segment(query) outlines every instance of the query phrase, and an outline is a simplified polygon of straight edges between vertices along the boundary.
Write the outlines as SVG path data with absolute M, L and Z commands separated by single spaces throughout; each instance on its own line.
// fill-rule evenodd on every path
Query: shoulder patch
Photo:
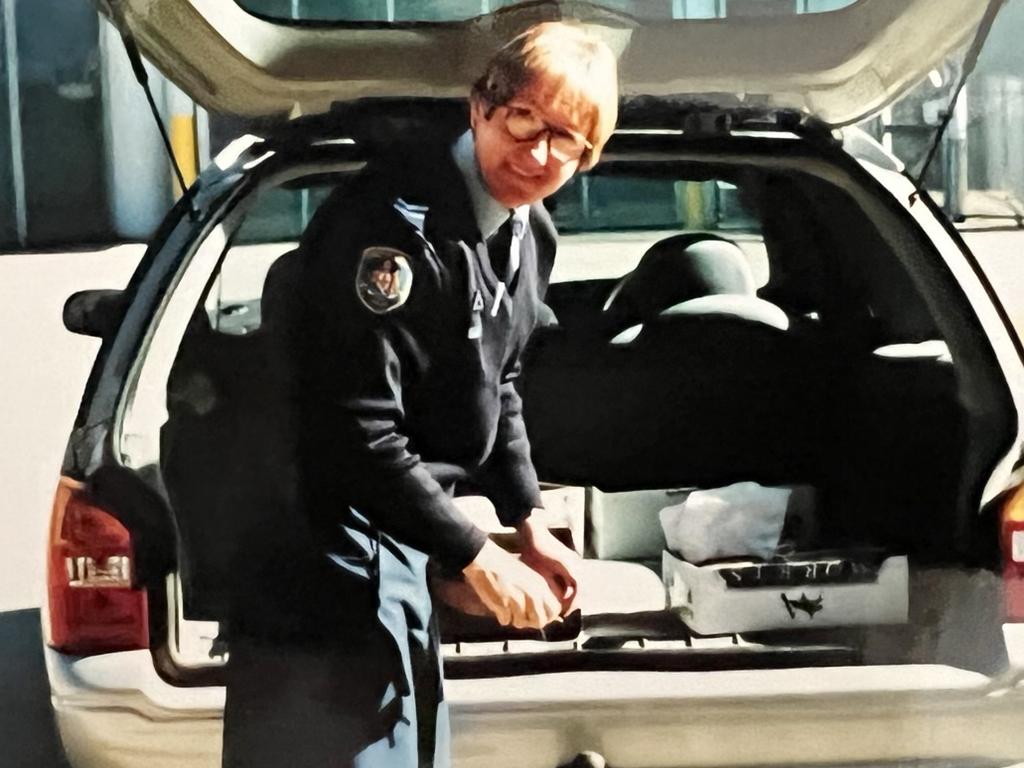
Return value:
M 409 297 L 413 280 L 413 273 L 408 255 L 396 249 L 384 246 L 371 246 L 362 251 L 356 275 L 356 292 L 363 305 L 376 314 L 385 314 L 403 305 Z

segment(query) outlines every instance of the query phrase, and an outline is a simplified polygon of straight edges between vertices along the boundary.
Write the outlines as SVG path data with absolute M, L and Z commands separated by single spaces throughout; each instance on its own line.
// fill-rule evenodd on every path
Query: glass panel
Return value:
M 857 0 L 797 0 L 797 13 L 817 13 L 835 11 L 852 5 Z
M 981 194 L 969 194 L 964 213 L 968 215 L 1003 216 L 1016 219 L 1018 225 L 1024 216 L 1024 92 L 1024 47 L 1020 44 L 1024 31 L 1024 0 L 1009 0 L 999 12 L 976 67 L 966 86 L 966 114 L 962 115 L 966 122 L 965 144 L 960 153 L 967 165 L 968 188 Z
M 14 186 L 11 149 L 10 114 L 8 87 L 7 59 L 4 38 L 4 16 L 0 12 L 0 248 L 9 249 L 17 247 L 17 233 Z
M 387 0 L 346 0 L 342 3 L 335 0 L 239 0 L 244 9 L 272 18 L 313 20 L 350 21 L 389 21 L 388 8 L 389 4 Z
M 744 199 L 742 190 L 728 180 L 691 180 L 666 177 L 647 177 L 636 171 L 629 174 L 592 174 L 575 177 L 547 203 L 569 257 L 557 259 L 555 280 L 581 279 L 580 275 L 618 276 L 633 268 L 646 249 L 655 241 L 678 232 L 697 231 L 718 232 L 738 242 L 749 257 L 760 285 L 767 281 L 767 264 L 760 236 L 761 222 Z M 211 330 L 230 335 L 246 335 L 260 327 L 260 299 L 264 279 L 273 261 L 294 247 L 316 210 L 345 177 L 331 174 L 263 189 L 233 237 L 217 277 L 204 300 Z M 601 251 L 582 259 L 571 256 L 579 249 Z
M 508 6 L 519 4 L 514 0 L 235 0 L 239 5 L 249 12 L 271 18 L 347 22 L 372 21 L 421 21 L 428 22 L 461 21 Z M 600 0 L 596 5 L 646 20 L 675 18 L 680 19 L 700 19 L 733 16 L 791 15 L 795 13 L 815 13 L 832 11 L 849 6 L 857 0 Z
M 91 5 L 50 0 L 16 3 L 20 99 L 28 232 L 29 242 L 36 245 L 107 238 L 109 231 L 103 161 L 103 116 L 100 92 L 98 37 L 98 17 Z
M 1018 226 L 1024 219 L 1024 140 L 1024 50 L 1019 43 L 1024 27 L 1024 0 L 1009 0 L 998 13 L 975 67 L 954 106 L 953 97 L 963 73 L 966 48 L 956 51 L 897 102 L 863 126 L 905 164 L 915 180 L 924 172 L 922 183 L 955 219 L 975 219 L 980 225 L 989 219 L 997 226 Z M 952 106 L 953 116 L 939 139 L 939 127 Z M 925 161 L 937 140 L 938 144 L 925 172 Z
M 401 21 L 449 21 L 455 19 L 465 19 L 477 16 L 489 10 L 487 0 L 421 0 L 393 0 L 394 12 L 394 19 Z
M 687 19 L 714 18 L 723 16 L 725 11 L 725 0 L 673 0 L 672 14 L 674 18 Z
M 569 233 L 647 229 L 670 229 L 759 231 L 759 224 L 742 203 L 737 187 L 724 181 L 696 181 L 605 175 L 584 175 L 573 179 L 549 201 L 555 223 L 560 232 Z
M 740 189 L 725 180 L 695 180 L 645 177 L 634 170 L 631 174 L 593 174 L 575 178 L 547 202 L 560 235 L 559 252 L 551 278 L 553 283 L 581 280 L 617 278 L 635 268 L 646 251 L 659 240 L 684 232 L 716 232 L 732 240 L 744 251 L 759 287 L 769 279 L 767 254 L 760 234 L 761 222 L 746 203 Z
M 297 240 L 309 222 L 312 214 L 331 191 L 329 186 L 310 187 L 280 187 L 268 189 L 263 191 L 255 208 L 251 211 L 238 231 L 234 241 L 239 244 L 253 244 Z

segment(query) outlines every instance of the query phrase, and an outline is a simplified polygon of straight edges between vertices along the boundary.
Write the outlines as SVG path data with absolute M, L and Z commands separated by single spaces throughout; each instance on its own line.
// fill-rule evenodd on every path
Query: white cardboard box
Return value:
M 663 551 L 662 571 L 671 607 L 691 630 L 702 635 L 729 634 L 762 630 L 906 623 L 908 616 L 908 565 L 906 556 L 892 556 L 883 561 L 877 573 L 877 580 L 869 583 L 812 583 L 783 586 L 753 587 L 734 587 L 727 584 L 722 572 L 741 564 L 734 562 L 697 566 L 680 559 L 668 551 Z
M 604 559 L 648 559 L 656 561 L 665 547 L 665 538 L 659 516 L 660 510 L 668 506 L 681 503 L 688 495 L 689 489 L 646 490 L 606 493 L 594 488 L 587 488 L 587 512 L 589 519 L 590 544 L 595 558 Z
M 542 486 L 541 497 L 545 508 L 533 511 L 534 517 L 552 528 L 567 527 L 572 533 L 574 543 L 578 552 L 582 555 L 584 543 L 584 521 L 585 489 L 581 487 L 567 486 Z M 492 502 L 483 496 L 463 496 L 454 498 L 455 505 L 470 518 L 473 523 L 488 533 L 511 533 L 513 529 L 502 526 L 497 517 Z

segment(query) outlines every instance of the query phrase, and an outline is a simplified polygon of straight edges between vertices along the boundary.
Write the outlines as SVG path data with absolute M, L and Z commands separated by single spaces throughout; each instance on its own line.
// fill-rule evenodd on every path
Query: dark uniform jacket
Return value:
M 377 530 L 430 556 L 451 571 L 460 570 L 477 554 L 486 537 L 452 503 L 453 486 L 468 481 L 493 501 L 504 524 L 516 522 L 542 503 L 515 385 L 521 353 L 536 323 L 555 255 L 555 231 L 542 205 L 533 205 L 520 251 L 520 267 L 506 290 L 502 290 L 474 217 L 466 186 L 447 146 L 417 146 L 368 167 L 353 183 L 337 191 L 320 207 L 301 244 L 305 257 L 302 318 L 298 335 L 301 383 L 301 454 L 307 509 L 315 531 L 339 562 L 351 561 L 351 531 L 339 527 L 355 511 L 369 522 L 368 536 Z M 382 246 L 404 254 L 413 279 L 405 302 L 385 312 L 375 312 L 358 297 L 361 263 L 365 252 Z

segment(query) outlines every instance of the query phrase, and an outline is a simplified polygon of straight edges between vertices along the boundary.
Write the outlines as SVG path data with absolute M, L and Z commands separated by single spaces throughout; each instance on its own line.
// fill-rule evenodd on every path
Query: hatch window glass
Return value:
M 1021 128 L 1024 122 L 1024 49 L 1019 42 L 1024 25 L 1024 0 L 1009 0 L 1000 7 L 975 64 L 965 79 L 965 67 L 969 66 L 969 42 L 954 51 L 895 102 L 860 124 L 905 165 L 911 176 L 922 184 L 956 224 L 968 229 L 1019 228 L 1024 224 L 1024 145 Z
M 646 251 L 657 242 L 671 236 L 688 232 L 716 233 L 736 243 L 747 256 L 757 285 L 762 287 L 768 280 L 768 260 L 761 232 L 761 220 L 743 191 L 730 181 L 720 178 L 688 179 L 652 168 L 644 170 L 636 168 L 627 173 L 601 167 L 592 173 L 575 177 L 554 196 L 546 201 L 559 234 L 559 254 L 551 278 L 552 282 L 617 278 L 636 267 Z
M 344 0 L 235 0 L 243 9 L 261 17 L 278 20 L 349 23 L 370 22 L 445 22 L 462 21 L 518 4 L 513 0 Z M 624 13 L 639 19 L 688 19 L 721 18 L 729 16 L 767 16 L 830 12 L 852 5 L 857 0 L 603 0 L 596 4 L 611 11 Z
M 706 229 L 759 232 L 759 222 L 752 216 L 735 185 L 722 179 L 694 180 L 612 174 L 590 174 L 575 177 L 547 202 L 559 232 L 563 234 L 644 229 Z

